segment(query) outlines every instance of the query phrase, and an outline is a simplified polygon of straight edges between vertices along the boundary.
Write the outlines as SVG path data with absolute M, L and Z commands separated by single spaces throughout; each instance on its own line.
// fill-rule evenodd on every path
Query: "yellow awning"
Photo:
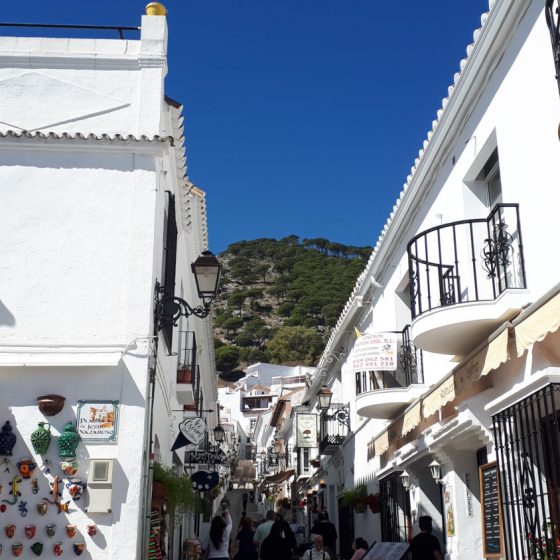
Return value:
M 388 431 L 384 431 L 377 439 L 375 439 L 374 443 L 375 455 L 379 456 L 386 452 L 389 447 L 389 442 Z
M 514 327 L 517 357 L 521 357 L 528 348 L 536 342 L 542 341 L 548 334 L 554 332 L 560 328 L 560 292 L 526 318 Z
M 417 402 L 414 406 L 405 412 L 403 420 L 403 424 L 402 431 L 401 435 L 403 436 L 411 431 L 420 424 L 422 418 L 421 415 L 421 402 Z

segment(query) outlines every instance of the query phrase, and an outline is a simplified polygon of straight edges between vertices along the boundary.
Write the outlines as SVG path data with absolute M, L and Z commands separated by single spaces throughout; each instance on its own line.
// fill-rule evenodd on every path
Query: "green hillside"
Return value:
M 226 372 L 260 361 L 283 364 L 299 364 L 312 365 L 318 360 L 327 338 L 371 252 L 371 248 L 348 246 L 321 238 L 301 240 L 294 235 L 279 240 L 267 238 L 232 243 L 220 257 L 223 268 L 221 292 L 214 309 L 217 371 Z

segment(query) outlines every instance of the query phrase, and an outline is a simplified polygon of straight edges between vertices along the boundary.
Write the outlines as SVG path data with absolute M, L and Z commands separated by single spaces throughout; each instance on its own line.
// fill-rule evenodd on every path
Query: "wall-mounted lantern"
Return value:
M 325 412 L 329 409 L 333 394 L 331 390 L 325 385 L 323 385 L 318 394 L 319 403 L 319 407 L 321 411 Z

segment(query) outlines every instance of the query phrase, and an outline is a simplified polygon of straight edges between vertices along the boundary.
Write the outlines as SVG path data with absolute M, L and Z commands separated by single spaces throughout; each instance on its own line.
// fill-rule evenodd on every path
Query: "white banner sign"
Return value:
M 392 371 L 397 369 L 398 358 L 397 355 L 397 333 L 377 333 L 375 334 L 365 334 L 357 338 L 350 356 L 351 367 L 353 372 L 369 371 L 373 370 L 382 371 Z

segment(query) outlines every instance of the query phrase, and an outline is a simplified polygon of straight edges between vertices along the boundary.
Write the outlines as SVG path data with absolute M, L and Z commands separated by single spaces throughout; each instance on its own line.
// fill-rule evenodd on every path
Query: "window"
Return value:
M 496 147 L 483 167 L 477 179 L 485 183 L 486 190 L 487 204 L 488 208 L 493 208 L 494 205 L 502 202 L 502 189 L 498 154 L 498 150 Z
M 168 192 L 166 208 L 164 220 L 164 236 L 162 282 L 165 292 L 165 297 L 173 297 L 175 288 L 176 259 L 177 245 L 177 231 L 175 211 L 175 196 Z M 163 335 L 169 352 L 172 352 L 173 325 L 172 321 L 166 321 L 162 326 Z

